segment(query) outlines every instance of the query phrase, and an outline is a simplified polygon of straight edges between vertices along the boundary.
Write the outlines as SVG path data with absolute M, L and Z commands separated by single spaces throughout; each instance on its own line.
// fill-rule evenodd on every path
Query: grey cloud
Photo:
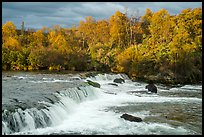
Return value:
M 125 7 L 128 7 L 129 15 L 133 14 L 135 12 L 141 16 L 145 14 L 146 9 L 149 8 L 154 12 L 159 11 L 162 7 L 168 10 L 170 14 L 178 14 L 182 10 L 186 8 L 202 7 L 202 2 L 168 2 L 170 3 L 164 2 L 2 2 L 2 24 L 8 21 L 12 21 L 20 29 L 21 22 L 24 21 L 27 28 L 30 27 L 41 28 L 44 26 L 50 27 L 54 25 L 58 24 L 63 27 L 70 27 L 74 25 L 78 25 L 80 20 L 85 20 L 85 16 L 93 16 L 96 20 L 103 19 L 107 19 L 117 11 L 115 10 L 120 10 L 121 12 L 125 12 Z

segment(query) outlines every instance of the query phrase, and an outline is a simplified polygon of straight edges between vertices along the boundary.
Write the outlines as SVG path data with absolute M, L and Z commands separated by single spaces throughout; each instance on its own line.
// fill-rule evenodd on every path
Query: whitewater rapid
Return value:
M 15 124 L 15 129 L 9 126 L 8 118 L 4 118 L 2 122 L 2 134 L 18 134 L 45 135 L 54 134 L 59 135 L 63 134 L 68 135 L 74 134 L 81 135 L 107 135 L 105 134 L 114 135 L 118 135 L 135 134 L 139 135 L 154 134 L 160 135 L 161 134 L 168 135 L 197 134 L 197 132 L 185 125 L 175 121 L 176 124 L 170 124 L 173 121 L 167 122 L 161 113 L 153 113 L 154 111 L 147 107 L 152 105 L 173 104 L 171 105 L 179 104 L 184 105 L 193 104 L 202 105 L 202 98 L 196 97 L 177 96 L 177 92 L 181 91 L 190 92 L 201 92 L 203 86 L 197 85 L 186 85 L 181 87 L 168 89 L 159 88 L 157 94 L 151 94 L 147 93 L 145 87 L 148 83 L 134 82 L 129 79 L 127 75 L 121 74 L 99 74 L 95 76 L 82 79 L 80 77 L 74 76 L 73 78 L 86 82 L 90 80 L 98 83 L 102 86 L 99 88 L 93 87 L 88 85 L 65 89 L 55 94 L 58 99 L 56 103 L 51 103 L 43 101 L 39 101 L 38 103 L 46 104 L 46 108 L 42 109 L 31 108 L 24 110 L 19 109 L 14 113 L 10 114 L 10 119 L 13 119 L 13 127 Z M 128 113 L 139 117 L 143 119 L 141 123 L 127 121 L 119 117 L 124 113 Z M 51 83 L 55 82 L 64 83 L 69 82 L 73 79 L 66 80 L 43 78 L 43 80 L 29 80 L 36 84 L 43 82 Z M 116 78 L 123 78 L 126 82 L 121 84 L 112 82 Z M 171 96 L 165 96 L 169 93 L 175 93 Z M 118 84 L 116 85 L 111 85 L 110 83 Z M 162 117 L 157 121 L 157 117 Z M 153 118 L 153 120 L 148 120 L 148 118 Z M 164 96 L 163 93 L 167 93 Z

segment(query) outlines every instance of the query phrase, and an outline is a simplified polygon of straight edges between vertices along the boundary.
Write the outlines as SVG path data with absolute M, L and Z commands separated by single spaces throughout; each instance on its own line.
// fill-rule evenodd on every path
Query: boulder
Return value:
M 145 88 L 149 90 L 147 91 L 150 91 L 154 93 L 157 93 L 157 87 L 154 85 L 152 80 L 150 80 L 148 86 L 147 84 Z
M 115 78 L 113 82 L 118 83 L 124 83 L 126 81 L 124 79 L 120 78 L 116 78 L 116 80 Z
M 108 83 L 108 85 L 119 86 L 117 84 L 113 83 Z
M 88 84 L 94 87 L 100 88 L 100 84 L 96 82 L 90 81 L 92 80 L 87 80 Z
M 124 113 L 126 114 L 124 114 L 121 116 L 120 117 L 126 120 L 133 122 L 142 122 L 142 119 L 139 117 L 134 116 Z

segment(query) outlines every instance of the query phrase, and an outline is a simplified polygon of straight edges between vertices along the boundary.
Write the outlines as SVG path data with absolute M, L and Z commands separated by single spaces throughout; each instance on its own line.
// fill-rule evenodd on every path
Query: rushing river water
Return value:
M 151 134 L 162 135 L 175 135 L 202 134 L 202 85 L 184 85 L 176 87 L 167 87 L 163 85 L 157 84 L 158 94 L 148 93 L 145 87 L 148 83 L 137 82 L 133 82 L 125 74 L 99 74 L 95 76 L 85 77 L 80 74 L 55 74 L 27 72 L 3 72 L 2 77 L 2 134 L 18 134 L 51 135 L 100 135 L 147 135 Z M 119 117 L 125 113 L 127 113 L 142 118 L 143 122 L 131 122 Z M 87 79 L 101 84 L 100 88 L 87 85 Z M 123 78 L 126 83 L 115 83 L 112 81 L 116 78 Z

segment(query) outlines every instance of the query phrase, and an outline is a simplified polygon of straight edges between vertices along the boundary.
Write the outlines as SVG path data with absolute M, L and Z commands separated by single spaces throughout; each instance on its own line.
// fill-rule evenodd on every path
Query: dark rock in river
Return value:
M 120 117 L 125 119 L 126 120 L 133 122 L 142 122 L 142 119 L 139 117 L 134 116 L 124 113 L 126 114 L 124 114 L 121 116 Z
M 94 87 L 100 88 L 100 84 L 99 83 L 88 80 L 87 79 L 88 84 Z
M 117 84 L 113 83 L 108 83 L 108 85 L 119 86 Z
M 124 83 L 126 81 L 124 79 L 120 78 L 116 78 L 116 80 L 115 78 L 113 82 L 118 83 Z
M 157 93 L 157 88 L 153 83 L 151 80 L 149 83 L 145 88 L 149 90 L 147 91 L 150 91 L 154 93 Z

